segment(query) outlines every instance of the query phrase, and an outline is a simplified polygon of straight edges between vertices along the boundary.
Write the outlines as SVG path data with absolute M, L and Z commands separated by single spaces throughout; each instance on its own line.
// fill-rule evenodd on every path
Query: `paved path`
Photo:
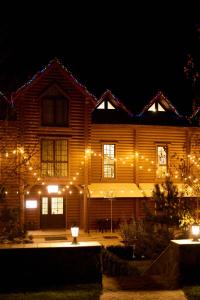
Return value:
M 100 295 L 100 300 L 187 300 L 187 299 L 183 291 L 179 289 L 175 290 L 165 290 L 159 285 L 154 282 L 148 278 L 126 278 L 128 277 L 120 278 L 113 278 L 104 276 L 103 281 L 103 292 L 101 296 Z

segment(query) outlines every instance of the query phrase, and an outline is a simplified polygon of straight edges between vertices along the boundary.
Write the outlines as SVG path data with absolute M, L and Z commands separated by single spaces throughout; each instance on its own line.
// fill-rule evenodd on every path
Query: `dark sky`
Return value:
M 69 6 L 66 1 L 65 6 L 55 4 L 47 11 L 30 7 L 26 8 L 29 14 L 24 13 L 20 15 L 11 16 L 4 21 L 0 21 L 0 32 L 1 36 L 0 45 L 0 88 L 2 92 L 13 91 L 32 77 L 34 73 L 43 68 L 55 55 L 79 81 L 86 86 L 91 93 L 98 97 L 107 89 L 111 89 L 113 93 L 127 105 L 134 112 L 138 112 L 155 94 L 158 90 L 162 90 L 168 98 L 180 110 L 187 110 L 191 105 L 191 86 L 184 76 L 183 70 L 186 59 L 188 53 L 194 53 L 197 58 L 200 47 L 200 41 L 197 34 L 197 27 L 200 22 L 200 15 L 195 4 L 188 6 L 181 3 L 176 7 L 169 2 L 151 5 L 141 2 L 140 8 L 130 1 L 119 2 L 115 1 L 75 1 Z

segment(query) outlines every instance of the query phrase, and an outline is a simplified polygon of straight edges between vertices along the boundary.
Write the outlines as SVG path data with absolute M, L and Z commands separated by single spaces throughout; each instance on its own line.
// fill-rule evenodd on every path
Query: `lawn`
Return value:
M 78 285 L 63 287 L 62 289 L 54 290 L 29 291 L 25 292 L 9 293 L 0 294 L 0 299 L 9 300 L 67 300 L 65 299 L 72 300 L 99 300 L 100 296 L 102 292 L 101 286 L 96 284 L 86 284 L 84 285 Z

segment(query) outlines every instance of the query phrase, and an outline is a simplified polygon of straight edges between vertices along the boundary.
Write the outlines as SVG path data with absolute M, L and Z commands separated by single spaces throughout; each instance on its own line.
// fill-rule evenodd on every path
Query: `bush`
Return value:
M 138 269 L 130 265 L 129 262 L 123 260 L 118 257 L 117 256 L 106 249 L 104 248 L 102 248 L 102 259 L 103 269 L 103 273 L 110 276 L 122 276 L 135 275 L 139 275 L 139 273 Z
M 145 226 L 144 222 L 135 222 L 133 219 L 133 222 L 129 224 L 127 223 L 122 224 L 120 228 L 121 228 L 121 233 L 124 243 L 126 247 L 132 247 L 134 254 L 135 258 L 138 259 L 146 258 L 149 259 L 154 259 L 161 254 L 162 251 L 167 247 L 169 243 L 172 238 L 172 236 L 169 231 L 168 231 L 161 229 L 159 231 L 155 232 L 153 230 L 149 230 L 148 226 L 149 225 Z
M 114 246 L 107 246 L 107 248 L 106 249 L 120 258 L 126 260 L 132 260 L 133 258 L 133 246 L 125 246 L 118 245 Z
M 32 238 L 31 237 L 27 237 L 27 233 L 24 227 L 20 224 L 19 219 L 19 210 L 16 208 L 10 208 L 4 207 L 1 213 L 0 220 L 1 218 L 0 235 L 0 243 L 7 243 L 11 242 L 18 243 L 25 243 L 32 242 Z

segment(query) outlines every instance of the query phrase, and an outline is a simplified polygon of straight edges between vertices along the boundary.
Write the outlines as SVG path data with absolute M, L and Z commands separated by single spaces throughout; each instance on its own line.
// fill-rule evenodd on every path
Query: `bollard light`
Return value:
M 73 238 L 72 244 L 78 244 L 77 239 L 77 238 L 79 234 L 79 227 L 75 226 L 72 226 L 71 229 L 71 234 Z
M 199 234 L 200 232 L 200 228 L 199 224 L 195 223 L 192 225 L 192 233 L 193 241 L 198 241 Z

